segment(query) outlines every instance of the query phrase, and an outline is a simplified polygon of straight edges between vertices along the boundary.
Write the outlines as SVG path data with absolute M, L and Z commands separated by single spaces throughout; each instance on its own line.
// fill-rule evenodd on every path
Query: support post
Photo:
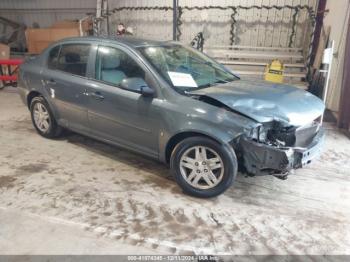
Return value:
M 321 35 L 322 28 L 323 26 L 323 22 L 326 10 L 327 0 L 319 0 L 316 12 L 315 24 L 314 37 L 311 48 L 310 53 L 310 65 L 314 63 L 315 58 L 320 39 Z
M 96 15 L 96 21 L 95 28 L 96 26 L 95 30 L 96 35 L 100 35 L 101 25 L 101 21 L 100 21 L 102 13 L 102 0 L 97 0 Z
M 335 40 L 331 41 L 330 47 L 325 50 L 323 57 L 323 64 L 327 64 L 328 66 L 327 70 L 323 71 L 322 69 L 322 71 L 326 73 L 326 80 L 323 93 L 323 101 L 326 106 L 327 106 L 327 99 L 329 86 L 330 78 L 332 67 L 334 52 L 335 42 L 333 41 Z M 321 124 L 322 124 L 324 119 L 324 115 L 323 113 L 321 120 Z
M 103 5 L 104 14 L 106 17 L 106 29 L 108 37 L 110 35 L 109 20 L 109 9 L 108 0 L 104 0 L 104 7 Z
M 346 36 L 345 48 L 344 65 L 343 79 L 342 83 L 341 96 L 339 110 L 339 114 L 338 127 L 343 128 L 350 132 L 350 105 L 349 101 L 350 93 L 350 17 L 349 17 L 347 22 L 348 26 L 347 32 L 343 32 L 347 35 Z
M 173 40 L 176 41 L 177 27 L 177 14 L 178 4 L 178 0 L 173 0 Z

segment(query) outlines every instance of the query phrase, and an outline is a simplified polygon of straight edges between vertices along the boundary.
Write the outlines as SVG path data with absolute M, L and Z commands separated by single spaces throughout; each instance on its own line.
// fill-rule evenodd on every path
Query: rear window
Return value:
M 55 69 L 57 68 L 58 54 L 59 56 L 60 47 L 62 46 L 57 46 L 52 49 L 51 50 L 49 54 L 48 61 L 48 68 L 51 69 Z
M 87 65 L 91 46 L 88 44 L 65 44 L 67 45 L 62 45 L 61 49 L 59 53 L 58 61 L 55 63 L 57 64 L 56 69 L 75 75 L 82 76 L 86 76 Z

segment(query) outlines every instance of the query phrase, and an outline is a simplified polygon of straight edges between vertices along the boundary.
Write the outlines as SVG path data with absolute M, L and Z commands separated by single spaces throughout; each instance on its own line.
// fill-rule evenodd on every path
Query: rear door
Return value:
M 63 44 L 52 49 L 49 54 L 48 63 L 46 71 L 44 72 L 42 80 L 48 92 L 51 97 L 51 101 L 54 103 L 59 115 L 58 120 L 60 124 L 69 128 L 85 132 L 89 132 L 89 127 L 87 117 L 87 110 L 86 106 L 87 102 L 87 98 L 85 94 L 87 87 L 87 78 L 86 78 L 91 51 L 91 45 L 84 43 L 70 43 L 68 44 Z

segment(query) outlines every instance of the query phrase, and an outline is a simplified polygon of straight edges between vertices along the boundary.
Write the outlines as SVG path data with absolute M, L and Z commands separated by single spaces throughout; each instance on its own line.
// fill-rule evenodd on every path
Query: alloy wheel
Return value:
M 182 156 L 180 160 L 180 170 L 181 174 L 188 184 L 195 188 L 200 189 L 208 189 L 212 188 L 216 186 L 222 181 L 224 174 L 224 165 L 222 160 L 218 153 L 216 153 L 213 149 L 203 146 L 195 146 L 186 150 Z
M 39 102 L 34 105 L 33 112 L 34 120 L 35 124 L 40 131 L 44 133 L 45 133 L 49 130 L 51 123 L 51 121 L 49 113 L 45 106 L 41 103 Z

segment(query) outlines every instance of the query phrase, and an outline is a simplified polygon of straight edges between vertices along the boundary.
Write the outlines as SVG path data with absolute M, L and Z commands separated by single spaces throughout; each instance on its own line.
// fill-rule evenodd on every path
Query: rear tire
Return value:
M 32 99 L 30 105 L 30 109 L 32 122 L 35 128 L 40 135 L 46 138 L 55 138 L 61 135 L 63 129 L 58 125 L 51 110 L 49 105 L 45 99 L 41 96 L 37 96 Z
M 196 197 L 207 198 L 218 196 L 228 189 L 232 184 L 237 174 L 237 161 L 236 156 L 232 148 L 218 143 L 206 137 L 192 137 L 185 139 L 175 147 L 171 155 L 170 166 L 176 181 L 185 193 Z

